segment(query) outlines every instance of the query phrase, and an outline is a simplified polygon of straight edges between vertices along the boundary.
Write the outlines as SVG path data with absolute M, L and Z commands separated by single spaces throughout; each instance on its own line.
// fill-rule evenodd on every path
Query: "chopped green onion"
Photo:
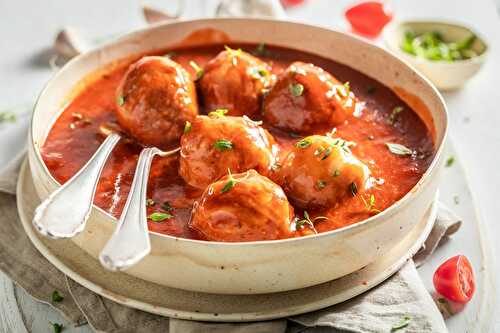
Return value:
M 117 99 L 117 104 L 120 106 L 124 105 L 125 101 L 125 97 L 123 96 L 119 96 Z
M 187 121 L 186 121 L 184 129 L 184 134 L 186 134 L 190 132 L 192 128 L 192 126 L 191 122 Z
M 230 111 L 228 109 L 224 109 L 220 108 L 222 109 L 217 109 L 208 113 L 208 116 L 212 118 L 216 118 L 223 117 Z
M 200 67 L 198 65 L 195 61 L 190 61 L 189 64 L 195 71 L 196 73 L 196 80 L 198 80 L 203 76 L 204 72 L 204 70 Z
M 306 137 L 296 143 L 296 147 L 303 149 L 307 148 L 308 147 L 312 144 L 312 138 L 310 137 Z
M 217 140 L 213 145 L 216 149 L 222 152 L 223 151 L 233 149 L 233 144 L 231 141 L 223 139 L 219 139 L 221 140 Z
M 450 156 L 446 161 L 445 167 L 446 165 L 446 167 L 450 167 L 454 164 L 455 160 L 454 156 Z
M 290 93 L 295 97 L 298 97 L 302 95 L 304 91 L 304 87 L 302 84 L 298 83 L 292 83 L 294 84 L 290 84 L 289 89 Z
M 388 122 L 389 124 L 393 125 L 395 123 L 397 115 L 403 111 L 404 111 L 404 108 L 400 106 L 394 107 L 389 117 Z
M 399 330 L 408 326 L 411 320 L 411 317 L 409 316 L 404 316 L 402 320 L 398 323 L 392 326 L 391 331 L 391 332 L 395 332 L 395 331 Z
M 150 219 L 155 222 L 160 222 L 173 217 L 174 216 L 168 213 L 156 212 L 151 214 L 148 217 L 148 219 Z

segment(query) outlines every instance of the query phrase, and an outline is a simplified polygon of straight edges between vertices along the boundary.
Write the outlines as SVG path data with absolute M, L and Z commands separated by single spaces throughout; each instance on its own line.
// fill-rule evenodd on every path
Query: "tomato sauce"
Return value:
M 411 190 L 428 167 L 434 154 L 434 144 L 429 131 L 421 119 L 387 87 L 351 68 L 315 55 L 294 50 L 266 46 L 266 55 L 262 59 L 270 63 L 276 75 L 294 61 L 310 62 L 326 70 L 342 82 L 349 81 L 351 89 L 358 99 L 366 104 L 360 115 L 352 116 L 337 128 L 336 136 L 357 143 L 351 149 L 354 155 L 370 168 L 372 187 L 323 211 L 308 211 L 311 218 L 322 215 L 328 218 L 317 222 L 315 226 L 319 233 L 343 227 L 363 220 L 387 208 Z M 44 162 L 56 180 L 63 183 L 72 177 L 91 157 L 105 138 L 105 128 L 119 128 L 115 114 L 115 91 L 128 66 L 127 63 L 102 74 L 82 90 L 65 108 L 51 129 L 41 150 Z M 155 212 L 168 212 L 175 217 L 159 222 L 148 221 L 149 230 L 174 236 L 196 239 L 202 238 L 200 234 L 192 230 L 188 225 L 193 202 L 201 196 L 202 191 L 188 186 L 178 174 L 179 161 L 177 155 L 165 158 L 154 158 L 148 188 L 148 214 Z M 133 177 L 138 157 L 142 147 L 129 138 L 124 138 L 113 151 L 102 173 L 94 200 L 95 204 L 115 217 L 119 217 L 125 203 Z M 164 52 L 194 75 L 196 71 L 188 64 L 192 60 L 202 66 L 224 48 L 222 44 L 207 47 L 173 50 Z M 280 158 L 284 156 L 288 148 L 300 139 L 296 135 L 271 128 L 263 124 L 274 136 L 280 148 Z M 391 153 L 385 144 L 389 142 L 402 144 L 416 152 L 411 156 L 402 156 Z M 254 45 L 235 45 L 250 53 L 256 49 Z M 401 106 L 404 110 L 396 114 L 392 110 Z M 304 212 L 296 207 L 295 213 L 301 217 Z M 319 129 L 317 134 L 326 134 Z

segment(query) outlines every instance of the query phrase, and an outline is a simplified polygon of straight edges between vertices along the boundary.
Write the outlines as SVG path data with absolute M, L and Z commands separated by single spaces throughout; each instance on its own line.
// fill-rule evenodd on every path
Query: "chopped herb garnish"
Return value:
M 150 207 L 155 205 L 155 201 L 153 199 L 149 198 L 146 200 L 146 205 Z
M 409 316 L 404 316 L 402 320 L 398 323 L 392 326 L 391 331 L 391 332 L 395 332 L 395 331 L 399 330 L 408 326 L 411 320 L 411 317 Z
M 272 172 L 273 171 L 276 171 L 280 169 L 281 167 L 282 166 L 278 163 L 274 163 L 271 167 Z
M 223 193 L 227 192 L 233 188 L 236 184 L 236 180 L 233 177 L 229 169 L 228 171 L 228 181 L 221 190 L 221 193 Z
M 302 220 L 296 217 L 294 221 L 295 223 L 295 229 L 298 230 L 299 228 L 303 228 L 307 224 L 316 234 L 317 232 L 314 226 L 314 223 L 319 220 L 324 220 L 328 219 L 327 217 L 323 216 L 318 216 L 311 220 L 311 219 L 307 211 L 304 211 Z
M 357 183 L 353 182 L 349 185 L 349 190 L 350 194 L 354 197 L 358 193 L 358 189 L 356 184 Z
M 362 196 L 360 196 L 360 197 L 364 204 L 366 208 L 369 212 L 373 212 L 377 213 L 381 211 L 380 210 L 375 208 L 376 202 L 375 196 L 372 194 L 371 194 L 368 201 Z
M 119 96 L 117 99 L 117 104 L 120 106 L 124 105 L 125 101 L 125 97 L 123 96 Z
M 400 144 L 394 143 L 386 143 L 387 146 L 391 153 L 398 155 L 404 156 L 407 155 L 412 155 L 413 153 L 413 151 L 405 146 Z
M 459 196 L 457 195 L 456 194 L 453 198 L 454 203 L 457 205 L 459 204 Z
M 56 289 L 55 291 L 53 291 L 51 296 L 52 302 L 57 303 L 61 302 L 64 298 Z
M 310 137 L 306 137 L 296 143 L 296 147 L 303 149 L 307 148 L 308 147 L 312 144 L 312 138 Z
M 446 167 L 450 167 L 454 164 L 455 160 L 454 156 L 450 156 L 446 161 L 445 167 L 446 165 Z
M 53 330 L 54 333 L 61 333 L 63 330 L 64 326 L 62 324 L 49 322 L 52 326 Z
M 203 75 L 204 74 L 204 70 L 201 67 L 200 68 L 196 62 L 191 60 L 189 63 L 190 66 L 195 70 L 196 74 L 196 80 L 200 79 Z
M 298 83 L 293 83 L 289 85 L 289 90 L 291 94 L 295 97 L 298 97 L 302 95 L 304 91 L 304 87 L 302 84 Z
M 173 217 L 174 216 L 168 213 L 156 212 L 154 212 L 148 216 L 148 219 L 150 219 L 155 222 L 160 222 Z
M 367 92 L 368 94 L 372 94 L 376 92 L 377 88 L 375 86 L 371 85 L 369 87 L 368 85 Z
M 318 156 L 326 149 L 322 146 L 321 146 L 317 148 L 314 153 L 315 156 Z
M 4 112 L 0 112 L 0 123 L 7 122 L 15 122 L 16 120 L 16 114 L 12 112 L 8 111 L 2 111 Z
M 333 177 L 337 177 L 340 176 L 341 173 L 340 170 L 336 169 L 333 173 L 333 175 L 332 173 Z
M 212 118 L 216 118 L 223 117 L 230 111 L 228 109 L 224 109 L 220 108 L 222 109 L 217 109 L 213 111 L 208 113 L 208 116 Z
M 388 120 L 388 123 L 392 125 L 395 123 L 397 115 L 401 112 L 404 111 L 404 108 L 400 106 L 398 106 L 394 108 L 391 113 Z
M 233 148 L 233 144 L 231 141 L 223 139 L 219 139 L 221 140 L 217 140 L 213 145 L 216 149 L 222 152 L 222 151 L 229 150 Z
M 330 155 L 332 151 L 332 147 L 331 146 L 327 148 L 324 153 L 323 157 L 320 159 L 323 160 L 327 159 Z
M 236 49 L 238 50 L 233 49 L 226 45 L 224 46 L 227 52 L 232 56 L 238 56 L 240 55 L 242 51 L 241 48 Z
M 327 182 L 323 180 L 319 180 L 317 183 L 317 185 L 320 190 L 326 187 L 327 183 Z
M 172 208 L 169 202 L 167 201 L 166 201 L 162 204 L 161 208 L 165 210 L 166 211 L 170 211 L 174 210 L 173 206 Z
M 184 134 L 186 134 L 190 132 L 192 128 L 192 126 L 191 122 L 187 121 L 186 121 L 184 129 Z
M 289 133 L 290 137 L 295 138 L 300 138 L 301 136 L 302 135 L 292 132 Z
M 345 93 L 346 91 L 346 95 L 347 97 L 350 93 L 350 83 L 351 82 L 347 81 L 344 83 Z

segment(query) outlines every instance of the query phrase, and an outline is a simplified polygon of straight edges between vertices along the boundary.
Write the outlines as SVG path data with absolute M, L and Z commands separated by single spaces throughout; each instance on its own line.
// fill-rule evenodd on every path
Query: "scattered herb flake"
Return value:
M 123 106 L 125 102 L 125 97 L 123 96 L 119 96 L 117 99 L 117 103 L 119 106 Z
M 457 205 L 459 204 L 459 196 L 457 195 L 456 194 L 453 198 L 454 203 Z
M 289 133 L 290 137 L 295 138 L 300 138 L 301 136 L 302 135 L 292 132 Z
M 204 72 L 204 70 L 200 67 L 199 66 L 195 61 L 191 60 L 189 63 L 190 66 L 195 70 L 196 74 L 196 80 L 198 80 L 203 76 Z
M 15 122 L 17 118 L 15 113 L 8 111 L 2 111 L 4 112 L 0 112 L 0 123 L 9 122 Z
M 154 212 L 148 216 L 148 219 L 150 219 L 155 222 L 160 222 L 173 217 L 174 216 L 168 213 L 156 212 Z
M 155 205 L 155 201 L 153 199 L 149 198 L 146 200 L 146 205 L 150 207 Z
M 317 183 L 317 185 L 320 190 L 326 187 L 327 183 L 327 182 L 323 180 L 319 180 Z
M 169 202 L 167 201 L 166 201 L 162 204 L 161 208 L 165 210 L 166 211 L 170 211 L 174 210 L 173 206 L 172 208 Z
M 340 176 L 341 173 L 340 170 L 336 169 L 333 173 L 333 177 L 337 177 Z
M 312 144 L 312 140 L 313 141 L 311 137 L 306 137 L 296 143 L 296 147 L 303 149 L 307 148 L 308 147 Z
M 186 121 L 184 129 L 184 134 L 186 134 L 190 132 L 192 128 L 192 126 L 191 122 L 187 121 Z
M 221 193 L 223 193 L 227 192 L 233 188 L 236 184 L 236 180 L 233 178 L 231 174 L 229 174 L 229 179 L 228 181 L 221 190 Z
M 387 146 L 391 153 L 398 155 L 404 156 L 407 155 L 412 155 L 413 153 L 413 151 L 405 146 L 400 144 L 394 143 L 386 143 Z
M 64 327 L 63 325 L 58 323 L 54 323 L 50 322 L 51 326 L 52 326 L 53 330 L 54 333 L 60 333 L 62 332 Z
M 353 182 L 349 185 L 349 190 L 350 194 L 354 197 L 358 193 L 358 189 L 356 184 L 357 183 Z
M 347 80 L 344 84 L 345 92 L 347 97 L 350 93 L 350 82 L 348 81 Z
M 321 160 L 324 160 L 328 158 L 332 152 L 332 148 L 331 146 L 327 148 L 324 153 L 323 158 L 322 156 Z
M 296 217 L 294 221 L 295 223 L 295 229 L 297 230 L 302 228 L 306 225 L 307 225 L 316 233 L 317 233 L 316 228 L 315 230 L 314 224 L 316 221 L 329 219 L 327 217 L 323 216 L 318 216 L 311 220 L 311 219 L 307 211 L 304 211 L 302 220 Z
M 289 90 L 291 94 L 295 97 L 298 97 L 302 95 L 304 91 L 304 87 L 302 84 L 298 83 L 293 83 L 289 85 Z
M 64 298 L 57 290 L 54 290 L 52 293 L 51 297 L 52 301 L 52 302 L 57 303 L 61 302 Z
M 451 167 L 454 163 L 455 162 L 455 158 L 454 156 L 450 156 L 446 161 L 446 162 L 445 166 L 447 167 Z
M 227 52 L 232 56 L 239 56 L 241 53 L 242 52 L 241 48 L 236 49 L 236 50 L 229 47 L 230 46 L 225 45 L 224 47 Z
M 314 155 L 317 156 L 318 156 L 326 149 L 322 146 L 318 147 L 314 152 Z
M 213 145 L 216 149 L 222 152 L 223 151 L 233 149 L 233 144 L 231 141 L 223 139 L 218 139 Z
M 266 47 L 265 43 L 259 43 L 256 47 L 253 53 L 258 56 L 267 56 L 269 55 L 269 51 L 266 48 Z
M 391 331 L 391 332 L 395 332 L 395 331 L 399 330 L 408 326 L 411 320 L 411 317 L 407 315 L 405 316 L 404 316 L 400 322 L 392 326 Z
M 404 111 L 404 108 L 400 106 L 396 106 L 392 111 L 389 117 L 388 122 L 389 124 L 394 125 L 395 121 L 396 121 L 397 115 L 403 111 Z
M 212 118 L 216 118 L 223 117 L 230 111 L 227 109 L 219 108 L 221 109 L 217 109 L 211 112 L 209 112 L 208 116 Z

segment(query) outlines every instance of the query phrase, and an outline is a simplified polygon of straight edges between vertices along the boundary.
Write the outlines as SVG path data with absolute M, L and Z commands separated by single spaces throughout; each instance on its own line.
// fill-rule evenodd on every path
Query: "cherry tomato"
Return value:
M 281 0 L 282 5 L 285 7 L 289 7 L 299 5 L 303 3 L 305 1 L 303 0 Z
M 434 274 L 433 281 L 434 286 L 437 292 L 449 300 L 461 303 L 467 303 L 471 298 L 475 290 L 475 283 L 473 271 L 470 263 L 466 257 L 462 255 L 457 255 L 447 260 L 437 268 Z
M 391 21 L 392 15 L 385 10 L 383 2 L 375 1 L 367 1 L 356 4 L 345 11 L 345 17 L 349 22 L 354 32 L 372 38 L 378 36 L 386 24 Z

